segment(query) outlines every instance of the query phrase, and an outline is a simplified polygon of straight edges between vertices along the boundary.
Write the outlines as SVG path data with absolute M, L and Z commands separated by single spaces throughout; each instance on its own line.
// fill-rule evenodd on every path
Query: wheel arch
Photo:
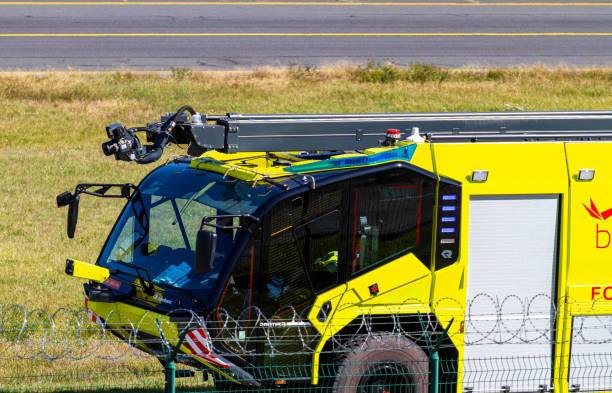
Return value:
M 326 341 L 319 355 L 318 369 L 319 381 L 328 384 L 338 370 L 338 349 L 349 345 L 352 340 L 360 339 L 369 335 L 378 335 L 386 333 L 402 335 L 422 349 L 428 357 L 431 356 L 421 324 L 421 319 L 425 323 L 428 334 L 435 335 L 443 332 L 444 328 L 434 313 L 426 314 L 382 314 L 378 315 L 370 314 L 363 314 L 358 316 Z M 438 350 L 441 366 L 439 385 L 444 387 L 447 391 L 456 391 L 457 375 L 459 356 L 459 350 L 451 340 L 446 338 Z

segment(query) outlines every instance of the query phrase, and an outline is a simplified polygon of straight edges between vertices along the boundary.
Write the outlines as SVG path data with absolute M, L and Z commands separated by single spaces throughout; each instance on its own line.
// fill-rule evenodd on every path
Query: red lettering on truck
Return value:
M 601 286 L 593 286 L 591 292 L 591 299 L 594 300 L 598 297 L 602 296 L 606 300 L 612 300 L 612 286 L 608 286 L 604 288 L 603 287 L 603 292 Z
M 611 236 L 609 231 L 603 229 L 599 230 L 599 226 L 597 223 L 596 230 L 596 247 L 599 248 L 607 248 L 610 244 L 611 240 Z M 602 242 L 599 241 L 602 240 Z

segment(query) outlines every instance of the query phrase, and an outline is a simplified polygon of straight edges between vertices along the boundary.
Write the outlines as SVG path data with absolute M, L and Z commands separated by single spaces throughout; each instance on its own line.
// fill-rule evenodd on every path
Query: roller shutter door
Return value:
M 537 391 L 541 385 L 551 386 L 552 329 L 554 318 L 554 285 L 557 261 L 559 195 L 505 195 L 500 196 L 478 196 L 470 198 L 469 217 L 469 235 L 464 363 L 464 388 L 470 387 L 475 391 L 499 391 L 504 387 L 509 387 L 511 391 Z

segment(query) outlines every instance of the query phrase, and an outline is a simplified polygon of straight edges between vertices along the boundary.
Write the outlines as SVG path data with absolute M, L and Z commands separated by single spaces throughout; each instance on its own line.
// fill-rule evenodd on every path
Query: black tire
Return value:
M 333 386 L 333 393 L 428 393 L 429 369 L 428 358 L 424 351 L 417 345 L 403 336 L 387 334 L 378 334 L 355 340 L 349 347 L 346 353 L 339 360 L 339 366 L 338 373 Z

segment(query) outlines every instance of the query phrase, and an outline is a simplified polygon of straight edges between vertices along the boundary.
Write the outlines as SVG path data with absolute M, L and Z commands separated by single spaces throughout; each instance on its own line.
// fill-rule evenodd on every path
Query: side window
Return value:
M 125 222 L 120 234 L 117 239 L 121 239 L 120 241 L 116 241 L 110 254 L 110 260 L 120 260 L 129 263 L 133 263 L 134 245 L 135 237 L 134 236 L 135 220 L 133 215 Z
M 299 312 L 312 303 L 312 292 L 304 271 L 303 265 L 292 233 L 293 225 L 289 224 L 284 228 L 273 231 L 277 227 L 273 223 L 277 220 L 285 220 L 291 217 L 297 218 L 302 215 L 295 210 L 301 209 L 300 205 L 294 207 L 290 204 L 281 203 L 285 206 L 278 206 L 273 213 L 270 233 L 264 244 L 263 256 L 264 266 L 262 278 L 258 283 L 259 287 L 262 310 L 268 318 L 279 314 L 284 309 L 290 307 Z
M 257 264 L 259 254 L 258 249 L 258 242 L 251 240 L 245 247 L 236 262 L 232 270 L 229 280 L 223 290 L 219 303 L 219 307 L 226 311 L 233 318 L 240 321 L 244 321 L 248 319 L 248 315 L 244 315 L 245 311 L 250 308 L 255 300 L 253 292 L 254 282 L 255 278 L 254 273 L 258 267 Z
M 429 177 L 407 170 L 399 169 L 355 180 L 351 188 L 352 205 L 351 242 L 352 257 L 351 262 L 351 269 L 353 276 L 376 265 L 390 261 L 408 253 L 414 253 L 425 266 L 430 267 L 433 207 L 435 196 L 435 181 Z
M 299 313 L 312 304 L 315 292 L 319 292 L 336 284 L 338 279 L 338 262 L 341 256 L 340 227 L 343 191 L 336 186 L 313 190 L 289 200 L 282 201 L 268 213 L 264 225 L 266 226 L 264 238 L 262 259 L 264 263 L 263 276 L 260 282 L 261 303 L 264 307 L 266 315 L 290 306 Z
M 245 349 L 250 350 L 255 348 L 257 341 L 252 339 L 256 333 L 254 321 L 259 316 L 253 306 L 257 304 L 257 295 L 254 289 L 257 280 L 256 273 L 259 257 L 259 242 L 255 233 L 245 247 L 237 260 L 227 283 L 224 288 L 217 308 L 214 312 L 213 318 L 216 324 L 215 328 L 209 332 L 214 335 L 226 345 L 228 349 L 238 353 L 243 353 Z
M 338 280 L 338 261 L 340 245 L 340 229 L 341 215 L 339 210 L 333 210 L 306 223 L 296 228 L 295 233 L 298 247 L 306 267 L 314 291 L 318 293 L 336 284 Z

